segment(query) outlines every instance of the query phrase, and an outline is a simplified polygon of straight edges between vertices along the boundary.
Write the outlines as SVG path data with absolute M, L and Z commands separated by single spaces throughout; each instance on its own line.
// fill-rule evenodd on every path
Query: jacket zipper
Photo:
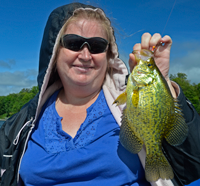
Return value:
M 22 159 L 24 155 L 27 144 L 29 138 L 33 128 L 34 128 L 35 125 L 33 124 L 34 122 L 31 124 L 31 127 L 26 138 L 26 139 L 23 150 L 22 155 L 21 155 L 18 167 L 17 176 L 17 183 L 19 183 L 19 172 L 21 164 Z M 32 119 L 32 117 L 30 121 L 31 123 Z
M 22 127 L 13 141 L 13 144 L 16 145 L 17 145 L 20 137 L 21 133 L 25 127 L 29 125 L 33 119 L 32 117 L 30 120 L 25 123 Z

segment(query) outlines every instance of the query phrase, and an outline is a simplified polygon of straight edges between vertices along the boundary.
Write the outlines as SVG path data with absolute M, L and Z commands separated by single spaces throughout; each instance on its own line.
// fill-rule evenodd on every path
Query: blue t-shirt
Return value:
M 58 114 L 55 108 L 55 101 L 59 92 L 58 90 L 50 98 L 43 107 L 43 110 L 38 123 L 32 134 L 28 143 L 28 147 L 23 157 L 20 169 L 20 176 L 26 186 L 51 186 L 55 185 L 64 186 L 64 185 L 71 186 L 99 186 L 119 186 L 124 185 L 139 186 L 149 186 L 150 184 L 145 180 L 144 171 L 137 154 L 132 154 L 122 147 L 119 141 L 119 134 L 120 128 L 116 122 L 106 102 L 103 91 L 101 91 L 96 101 L 87 110 L 87 116 L 74 138 L 73 138 L 62 130 L 61 118 Z

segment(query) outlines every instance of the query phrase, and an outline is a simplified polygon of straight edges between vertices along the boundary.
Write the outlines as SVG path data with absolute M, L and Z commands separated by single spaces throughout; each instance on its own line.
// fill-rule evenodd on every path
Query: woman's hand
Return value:
M 160 34 L 157 33 L 152 36 L 148 33 L 144 33 L 142 36 L 141 41 L 141 43 L 135 44 L 133 48 L 133 50 L 137 50 L 146 49 L 152 50 L 152 46 L 156 46 L 154 53 L 154 59 L 157 66 L 166 80 L 168 84 L 173 96 L 176 97 L 177 97 L 173 87 L 169 78 L 169 69 L 170 55 L 170 51 L 172 43 L 172 40 L 169 35 L 168 37 L 167 35 L 162 38 Z M 136 62 L 134 54 L 131 53 L 129 56 L 129 61 L 130 70 L 131 72 L 136 64 Z

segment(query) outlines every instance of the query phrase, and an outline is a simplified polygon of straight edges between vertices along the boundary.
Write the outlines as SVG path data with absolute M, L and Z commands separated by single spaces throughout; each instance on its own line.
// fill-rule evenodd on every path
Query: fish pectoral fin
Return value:
M 170 145 L 176 146 L 182 144 L 185 140 L 188 134 L 188 127 L 186 123 L 182 113 L 176 101 L 175 103 L 175 113 L 173 117 L 174 117 L 174 122 L 171 124 L 173 125 L 171 130 L 169 130 L 167 134 L 166 133 L 165 138 Z M 169 125 L 171 125 L 170 123 Z
M 173 171 L 170 165 L 165 157 L 162 152 L 158 152 L 160 153 L 152 154 L 147 154 L 145 162 L 145 174 L 146 180 L 150 182 L 154 182 L 158 180 L 160 178 L 164 180 L 165 179 L 172 179 L 174 176 Z
M 143 142 L 136 136 L 134 132 L 131 128 L 128 122 L 127 118 L 126 109 L 124 109 L 122 117 L 122 124 L 120 129 L 120 133 L 119 138 L 120 136 L 120 141 L 123 147 L 132 153 L 136 154 L 141 151 L 143 144 Z
M 134 90 L 132 96 L 132 103 L 134 107 L 137 107 L 138 106 L 139 98 L 139 91 L 138 90 Z
M 125 104 L 127 99 L 127 95 L 126 90 L 124 93 L 120 94 L 117 98 L 113 103 L 114 104 L 118 105 L 116 106 L 120 105 Z

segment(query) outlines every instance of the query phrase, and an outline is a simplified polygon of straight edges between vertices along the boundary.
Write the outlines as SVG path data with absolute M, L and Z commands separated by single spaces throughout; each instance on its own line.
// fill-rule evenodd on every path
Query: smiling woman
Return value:
M 130 51 L 134 50 L 149 49 L 163 41 L 164 46 L 159 46 L 154 54 L 155 62 L 166 80 L 170 90 L 180 102 L 186 122 L 190 128 L 186 143 L 176 147 L 164 142 L 162 147 L 173 169 L 176 173 L 173 179 L 165 180 L 162 174 L 158 175 L 151 183 L 145 179 L 144 163 L 146 152 L 144 148 L 136 155 L 128 151 L 120 144 L 121 117 L 124 109 L 124 105 L 115 106 L 112 104 L 117 97 L 125 91 L 126 87 L 125 81 L 128 74 L 128 70 L 122 60 L 118 58 L 118 51 L 112 26 L 102 9 L 78 3 L 73 3 L 57 8 L 51 14 L 46 25 L 40 52 L 40 60 L 38 80 L 39 90 L 39 95 L 34 97 L 30 102 L 23 106 L 21 110 L 7 121 L 0 131 L 0 152 L 1 186 L 10 185 L 16 186 L 45 185 L 85 185 L 89 186 L 98 185 L 127 185 L 132 186 L 136 185 L 145 186 L 180 186 L 199 178 L 200 161 L 196 154 L 200 152 L 193 144 L 199 144 L 198 125 L 199 119 L 196 112 L 186 99 L 178 85 L 168 79 L 169 60 L 172 41 L 170 37 L 166 36 L 162 38 L 160 34 L 154 34 L 144 33 L 140 43 L 130 47 Z M 134 55 L 130 54 L 129 59 L 131 71 L 136 63 Z M 196 170 L 192 172 L 191 167 Z

